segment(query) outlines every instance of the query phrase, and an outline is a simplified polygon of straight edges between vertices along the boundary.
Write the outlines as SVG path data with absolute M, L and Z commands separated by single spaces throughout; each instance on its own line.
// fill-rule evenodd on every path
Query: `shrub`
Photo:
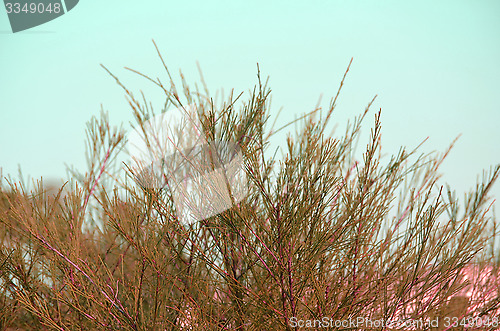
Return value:
M 270 90 L 258 75 L 258 82 L 246 101 L 232 95 L 217 105 L 205 91 L 191 90 L 184 80 L 180 92 L 166 67 L 169 85 L 141 74 L 165 93 L 165 108 L 195 105 L 208 143 L 216 141 L 235 141 L 243 157 L 249 193 L 240 201 L 233 201 L 232 208 L 188 225 L 181 221 L 169 188 L 136 184 L 137 177 L 129 167 L 125 176 L 121 175 L 116 157 L 122 153 L 126 140 L 124 130 L 111 127 L 105 113 L 88 124 L 88 172 L 82 173 L 71 169 L 69 181 L 54 194 L 47 192 L 41 182 L 30 192 L 20 183 L 10 180 L 4 187 L 0 202 L 1 238 L 0 329 L 5 330 L 53 329 L 58 330 L 284 330 L 326 322 L 331 329 L 348 329 L 334 322 L 365 318 L 363 324 L 350 329 L 369 329 L 368 321 L 385 320 L 414 321 L 441 318 L 438 328 L 446 329 L 446 317 L 492 319 L 498 311 L 499 301 L 496 279 L 498 264 L 495 258 L 495 223 L 488 194 L 500 171 L 499 164 L 492 168 L 461 203 L 452 188 L 439 185 L 439 166 L 450 150 L 441 153 L 419 154 L 418 149 L 403 148 L 389 159 L 381 157 L 381 132 L 380 111 L 375 114 L 370 137 L 361 160 L 355 160 L 354 146 L 372 102 L 347 128 L 344 134 L 326 133 L 345 77 L 326 111 L 317 109 L 300 118 L 303 127 L 286 139 L 286 150 L 282 159 L 266 154 L 271 137 L 279 130 L 268 124 Z M 124 90 L 139 128 L 155 114 L 144 97 L 139 99 L 110 73 Z M 416 325 L 414 329 L 436 329 L 436 325 Z M 372 329 L 385 329 L 380 324 Z

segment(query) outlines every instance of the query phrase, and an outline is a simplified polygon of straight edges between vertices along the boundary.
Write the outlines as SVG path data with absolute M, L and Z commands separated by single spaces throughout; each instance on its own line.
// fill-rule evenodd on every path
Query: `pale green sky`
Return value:
M 165 77 L 151 41 L 155 38 L 172 72 L 182 69 L 189 80 L 197 80 L 196 60 L 200 63 L 206 79 L 213 92 L 219 88 L 247 91 L 256 81 L 256 62 L 265 76 L 270 75 L 274 113 L 283 105 L 280 124 L 314 108 L 321 93 L 325 105 L 334 94 L 350 58 L 355 58 L 333 120 L 343 129 L 347 120 L 361 112 L 374 94 L 379 96 L 365 124 L 370 125 L 375 111 L 382 107 L 383 143 L 386 153 L 395 153 L 400 145 L 415 146 L 426 137 L 431 136 L 421 151 L 444 150 L 458 134 L 463 133 L 454 150 L 443 166 L 444 178 L 461 192 L 471 187 L 482 170 L 500 162 L 500 103 L 500 1 L 308 1 L 106 1 L 82 0 L 72 11 L 57 19 L 24 32 L 12 34 L 5 10 L 0 10 L 0 163 L 4 174 L 17 174 L 17 164 L 21 165 L 23 172 L 35 178 L 65 176 L 64 162 L 84 168 L 85 122 L 99 113 L 101 102 L 108 111 L 113 124 L 128 123 L 131 113 L 120 89 L 98 64 L 104 64 L 133 88 L 141 88 L 156 101 L 152 85 L 122 69 L 128 66 L 154 76 Z M 494 192 L 499 197 L 499 183 Z

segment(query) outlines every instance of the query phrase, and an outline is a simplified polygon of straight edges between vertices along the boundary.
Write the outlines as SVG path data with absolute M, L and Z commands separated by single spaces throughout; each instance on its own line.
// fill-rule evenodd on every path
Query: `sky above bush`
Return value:
M 256 83 L 257 62 L 272 88 L 274 115 L 283 107 L 277 126 L 315 108 L 321 94 L 325 108 L 334 94 L 350 58 L 354 60 L 333 119 L 342 131 L 349 119 L 360 113 L 374 95 L 379 95 L 372 109 L 382 108 L 383 144 L 386 153 L 395 153 L 402 144 L 413 148 L 429 136 L 421 151 L 444 150 L 455 137 L 463 134 L 443 166 L 444 178 L 460 191 L 471 189 L 482 170 L 499 162 L 500 114 L 497 96 L 500 86 L 500 1 L 444 1 L 436 2 L 370 1 L 343 2 L 337 1 L 254 1 L 241 3 L 233 1 L 135 1 L 82 1 L 66 15 L 40 26 L 13 35 L 5 10 L 0 10 L 0 163 L 4 174 L 16 175 L 19 163 L 24 174 L 33 177 L 56 178 L 65 176 L 65 163 L 84 168 L 85 123 L 102 108 L 109 111 L 111 123 L 124 125 L 128 130 L 132 114 L 121 90 L 99 64 L 103 64 L 120 77 L 128 87 L 142 90 L 157 109 L 161 108 L 162 100 L 158 90 L 145 80 L 122 68 L 128 66 L 155 77 L 166 77 L 151 41 L 153 37 L 173 74 L 182 69 L 189 83 L 198 80 L 197 60 L 212 92 L 222 87 L 227 94 L 232 87 L 236 93 L 246 91 Z M 285 135 L 277 135 L 274 142 L 283 146 Z M 369 133 L 368 126 L 364 126 L 365 138 Z M 360 151 L 368 141 L 361 140 Z M 499 185 L 493 191 L 498 197 Z M 374 123 L 370 115 L 367 125 Z

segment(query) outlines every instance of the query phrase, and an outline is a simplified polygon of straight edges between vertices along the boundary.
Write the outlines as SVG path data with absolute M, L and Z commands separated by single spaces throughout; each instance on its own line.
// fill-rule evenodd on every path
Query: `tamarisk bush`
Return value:
M 447 329 L 441 322 L 446 315 L 461 318 L 493 318 L 499 311 L 500 300 L 497 281 L 498 263 L 495 253 L 495 223 L 489 191 L 499 174 L 499 165 L 494 166 L 463 200 L 459 200 L 453 188 L 440 184 L 439 167 L 449 152 L 424 154 L 417 149 L 403 148 L 390 158 L 382 157 L 380 110 L 371 116 L 371 103 L 341 134 L 328 128 L 349 67 L 328 109 L 316 109 L 297 120 L 301 127 L 288 135 L 282 157 L 269 157 L 268 146 L 273 135 L 289 126 L 276 129 L 270 123 L 269 99 L 271 91 L 258 73 L 258 82 L 247 98 L 242 94 L 215 103 L 205 89 L 191 89 L 182 76 L 181 88 L 176 84 L 158 52 L 168 76 L 168 85 L 132 69 L 165 93 L 164 109 L 195 104 L 207 141 L 232 141 L 241 150 L 248 189 L 247 195 L 228 209 L 208 218 L 189 224 L 181 222 L 168 188 L 139 186 L 127 162 L 119 163 L 117 158 L 125 152 L 126 130 L 111 126 L 105 113 L 90 121 L 87 130 L 87 150 L 88 170 L 82 173 L 72 169 L 67 183 L 54 194 L 45 192 L 42 180 L 31 190 L 19 182 L 3 179 L 0 201 L 0 330 L 292 330 L 292 321 L 332 321 L 329 329 L 344 329 L 333 322 L 361 317 L 372 320 L 423 320 L 441 317 L 440 326 L 422 326 L 415 329 Z M 142 93 L 140 99 L 108 71 L 124 91 L 139 128 L 156 114 Z M 353 151 L 362 126 L 370 116 L 374 119 L 362 158 L 358 159 Z M 467 270 L 483 275 L 488 278 L 474 277 Z

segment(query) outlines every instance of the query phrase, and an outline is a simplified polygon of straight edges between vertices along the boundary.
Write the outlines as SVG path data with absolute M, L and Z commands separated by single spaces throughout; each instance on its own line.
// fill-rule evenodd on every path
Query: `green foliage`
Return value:
M 196 104 L 208 141 L 223 140 L 237 142 L 243 152 L 249 191 L 248 196 L 226 211 L 197 223 L 186 225 L 179 222 L 169 191 L 138 187 L 130 174 L 120 175 L 116 158 L 122 151 L 125 141 L 125 131 L 111 127 L 105 114 L 89 123 L 87 157 L 90 169 L 85 173 L 71 172 L 72 179 L 55 194 L 48 193 L 41 182 L 31 193 L 21 184 L 10 181 L 0 197 L 0 330 L 282 330 L 291 329 L 290 320 L 320 320 L 325 317 L 338 321 L 359 317 L 373 319 L 420 319 L 449 316 L 463 317 L 492 316 L 497 313 L 500 300 L 496 285 L 497 265 L 493 249 L 495 229 L 488 192 L 500 173 L 499 165 L 492 169 L 461 204 L 452 190 L 438 185 L 438 168 L 450 150 L 442 154 L 417 155 L 417 150 L 402 149 L 388 160 L 382 159 L 380 142 L 381 132 L 380 112 L 375 114 L 371 135 L 361 160 L 356 161 L 353 154 L 355 143 L 370 106 L 341 134 L 325 135 L 326 129 L 336 104 L 336 96 L 323 116 L 316 110 L 301 118 L 303 128 L 288 137 L 284 159 L 266 158 L 270 138 L 277 132 L 268 123 L 270 89 L 260 79 L 246 101 L 231 95 L 217 106 L 206 91 L 191 90 L 183 79 L 180 93 L 167 69 L 170 85 L 141 74 L 165 93 L 165 107 Z M 141 101 L 117 79 L 125 92 L 138 126 L 143 125 L 154 113 L 143 96 Z M 488 283 L 465 281 L 464 273 L 472 265 L 491 270 Z M 475 294 L 469 298 L 464 293 L 465 289 Z

